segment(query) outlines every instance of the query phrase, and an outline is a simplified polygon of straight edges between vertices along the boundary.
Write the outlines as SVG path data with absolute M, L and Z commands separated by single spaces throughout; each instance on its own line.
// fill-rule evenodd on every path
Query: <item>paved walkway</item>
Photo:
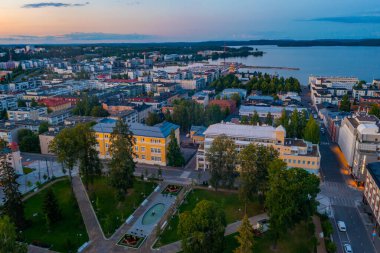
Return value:
M 28 253 L 57 253 L 57 252 L 49 250 L 50 249 L 42 248 L 32 245 L 28 245 Z
M 173 243 L 163 246 L 156 250 L 157 252 L 164 253 L 171 253 L 180 252 L 181 250 L 181 241 L 178 241 Z M 232 234 L 238 231 L 238 229 L 241 225 L 241 221 L 237 221 L 228 225 L 227 226 L 225 230 L 225 236 Z M 264 219 L 268 219 L 267 213 L 263 213 L 249 218 L 251 224 L 254 225 L 260 220 Z
M 321 222 L 319 217 L 317 216 L 313 216 L 313 222 L 315 226 L 315 237 L 317 238 L 318 242 L 317 249 L 317 253 L 327 253 L 325 243 L 325 241 L 323 237 L 321 239 L 320 234 L 323 232 Z

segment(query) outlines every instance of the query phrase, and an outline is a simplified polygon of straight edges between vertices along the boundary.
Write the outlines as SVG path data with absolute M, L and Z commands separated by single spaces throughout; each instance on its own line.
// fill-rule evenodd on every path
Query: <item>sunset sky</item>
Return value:
M 309 39 L 332 38 L 380 38 L 380 1 L 376 0 L 238 0 L 89 0 L 1 0 L 0 9 L 0 43 L 45 42 L 66 42 L 113 41 L 117 42 L 156 41 L 189 41 L 222 40 L 277 39 Z

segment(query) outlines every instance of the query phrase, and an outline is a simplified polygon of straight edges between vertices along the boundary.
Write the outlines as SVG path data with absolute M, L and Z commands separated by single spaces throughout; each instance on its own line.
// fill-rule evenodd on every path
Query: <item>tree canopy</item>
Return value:
M 171 130 L 170 137 L 170 142 L 168 146 L 168 151 L 167 155 L 168 163 L 169 166 L 180 167 L 184 165 L 185 164 L 185 160 L 182 154 L 180 147 L 179 147 L 177 138 L 176 138 L 174 130 Z
M 342 98 L 342 101 L 341 99 L 339 110 L 341 111 L 348 112 L 352 111 L 350 109 L 351 105 L 349 97 L 346 93 Z
M 238 231 L 238 235 L 235 237 L 239 243 L 239 247 L 233 251 L 235 252 L 233 253 L 251 253 L 253 252 L 254 234 L 253 228 L 249 220 L 247 215 L 245 214 L 244 216 L 241 224 Z
M 18 139 L 19 143 L 20 151 L 24 152 L 39 153 L 40 153 L 40 144 L 38 135 L 28 129 L 22 129 L 18 131 Z
M 17 240 L 17 233 L 16 228 L 8 216 L 4 216 L 0 217 L 0 252 L 3 253 L 25 253 L 28 251 L 26 245 L 18 243 Z
M 178 233 L 182 241 L 182 248 L 184 253 L 218 253 L 223 252 L 224 237 L 224 233 L 226 225 L 226 221 L 225 214 L 221 208 L 214 202 L 210 201 L 202 200 L 196 206 L 193 210 L 181 213 L 179 218 Z
M 306 125 L 304 132 L 304 139 L 313 143 L 314 144 L 318 144 L 320 140 L 320 130 L 319 126 L 315 120 L 311 115 Z
M 234 173 L 236 165 L 237 155 L 236 146 L 233 140 L 224 135 L 220 135 L 214 139 L 206 155 L 211 177 L 210 180 L 211 185 L 216 189 L 221 185 L 228 187 L 232 187 L 234 182 Z

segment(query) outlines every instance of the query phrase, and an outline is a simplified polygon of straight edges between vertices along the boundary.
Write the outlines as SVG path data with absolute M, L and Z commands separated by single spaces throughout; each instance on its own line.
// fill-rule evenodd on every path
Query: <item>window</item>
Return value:
M 145 155 L 141 155 L 141 159 L 144 159 L 145 161 Z
M 160 140 L 158 139 L 151 139 L 151 143 L 160 143 Z
M 135 151 L 138 151 L 139 150 L 137 145 L 136 147 L 135 145 Z
M 141 142 L 144 142 L 146 140 L 143 138 L 141 138 Z
M 109 138 L 109 135 L 107 134 L 106 133 L 105 138 Z
M 161 157 L 160 157 L 153 156 L 151 157 L 153 161 L 161 161 Z
M 300 162 L 302 161 L 298 160 L 298 164 L 302 163 Z
M 303 164 L 305 164 L 305 160 L 303 160 Z
M 312 165 L 315 165 L 315 162 L 313 160 Z
M 157 148 L 151 148 L 151 153 L 161 153 L 161 149 Z
M 141 147 L 141 152 L 145 152 L 145 147 Z
M 296 160 L 293 160 L 294 165 L 296 162 Z
M 107 149 L 109 147 L 108 143 L 106 143 L 105 146 Z
M 310 161 L 308 161 L 307 164 L 310 165 Z

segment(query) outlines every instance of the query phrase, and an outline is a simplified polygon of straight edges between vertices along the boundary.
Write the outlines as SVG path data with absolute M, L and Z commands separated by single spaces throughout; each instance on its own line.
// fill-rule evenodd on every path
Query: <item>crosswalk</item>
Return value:
M 359 203 L 355 200 L 348 198 L 334 197 L 330 197 L 331 205 L 341 206 L 350 207 L 356 207 L 358 204 Z

